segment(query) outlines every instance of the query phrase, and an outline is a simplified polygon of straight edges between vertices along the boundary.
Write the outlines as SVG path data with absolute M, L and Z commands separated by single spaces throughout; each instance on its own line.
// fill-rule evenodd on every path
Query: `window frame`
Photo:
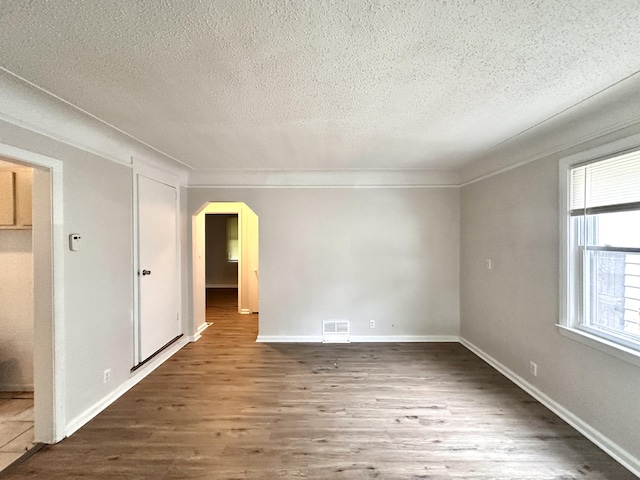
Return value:
M 608 335 L 596 329 L 580 324 L 582 313 L 581 293 L 583 286 L 576 289 L 571 281 L 579 275 L 576 269 L 580 267 L 581 261 L 572 262 L 571 256 L 577 253 L 572 249 L 572 218 L 570 214 L 570 169 L 578 164 L 597 162 L 635 151 L 640 150 L 640 134 L 628 138 L 572 155 L 559 160 L 559 192 L 560 252 L 559 273 L 560 283 L 559 322 L 557 326 L 561 335 L 640 367 L 640 344 L 631 347 L 628 343 L 622 342 L 614 335 Z M 578 281 L 582 284 L 582 273 Z

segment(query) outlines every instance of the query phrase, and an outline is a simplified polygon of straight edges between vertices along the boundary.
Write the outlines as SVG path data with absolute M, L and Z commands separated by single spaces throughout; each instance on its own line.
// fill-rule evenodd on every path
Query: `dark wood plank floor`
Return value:
M 77 433 L 57 445 L 47 447 L 2 476 L 13 479 L 240 479 L 629 479 L 636 478 L 539 403 L 458 344 L 356 344 L 340 345 L 292 344 L 270 345 L 256 344 L 257 316 L 236 314 L 234 297 L 209 295 L 208 319 L 214 323 L 199 342 L 190 344 Z

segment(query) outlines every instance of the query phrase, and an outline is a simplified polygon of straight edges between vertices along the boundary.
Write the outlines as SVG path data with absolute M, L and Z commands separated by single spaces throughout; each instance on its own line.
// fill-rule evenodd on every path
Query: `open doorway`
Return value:
M 32 215 L 32 193 L 33 167 L 12 162 L 0 157 L 0 266 L 0 336 L 0 471 L 35 446 L 34 429 L 34 261 Z
M 31 296 L 31 336 L 30 345 L 31 367 L 19 368 L 25 372 L 30 370 L 32 380 L 33 400 L 32 413 L 23 412 L 25 416 L 33 415 L 33 441 L 37 443 L 56 443 L 65 437 L 64 396 L 64 380 L 62 374 L 63 343 L 61 335 L 64 303 L 63 258 L 64 253 L 63 224 L 63 168 L 62 161 L 8 145 L 0 143 L 0 160 L 31 171 L 31 251 L 22 244 L 23 254 L 31 257 L 30 293 L 24 293 Z M 14 204 L 13 208 L 28 209 L 28 202 L 24 197 L 24 192 L 15 191 L 7 197 L 22 205 Z M 17 187 L 18 182 L 9 175 L 6 185 Z M 21 227 L 27 227 L 27 221 L 22 221 Z M 14 214 L 18 217 L 17 209 Z
M 239 314 L 259 313 L 259 257 L 258 216 L 243 202 L 208 202 L 193 217 L 192 229 L 193 249 L 193 269 L 194 323 L 195 339 L 211 322 L 211 309 L 207 311 L 209 305 L 213 307 L 219 306 L 228 312 L 230 307 L 235 307 L 235 312 Z
M 207 318 L 208 323 L 212 323 L 212 312 L 238 310 L 238 274 L 239 252 L 238 219 L 238 214 L 219 214 L 205 214 L 205 278 Z
M 238 310 L 238 263 L 239 257 L 238 224 L 238 213 L 207 213 L 205 217 L 205 276 L 207 323 L 212 323 L 215 317 L 219 317 L 224 312 Z

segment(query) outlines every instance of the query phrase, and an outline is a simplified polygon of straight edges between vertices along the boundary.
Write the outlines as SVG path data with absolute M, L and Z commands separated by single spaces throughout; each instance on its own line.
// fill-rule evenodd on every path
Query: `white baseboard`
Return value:
M 194 335 L 188 337 L 188 341 L 190 342 L 194 342 L 198 341 L 201 337 L 203 332 L 213 324 L 212 322 L 204 322 L 198 329 Z
M 133 376 L 92 406 L 66 424 L 65 431 L 66 438 L 71 435 L 91 420 L 120 397 L 142 380 L 183 347 L 189 343 L 188 339 L 183 337 L 177 341 L 133 373 Z
M 34 384 L 2 384 L 0 387 L 0 392 L 34 392 Z
M 556 414 L 621 464 L 635 475 L 640 477 L 640 460 L 632 455 L 600 432 L 578 417 L 534 386 L 473 344 L 464 338 L 460 338 L 460 343 L 482 359 L 502 374 Z
M 238 284 L 236 283 L 233 283 L 229 284 L 206 284 L 206 288 L 231 288 L 236 289 L 238 288 Z
M 426 336 L 398 335 L 382 336 L 359 336 L 349 335 L 349 343 L 383 343 L 406 342 L 422 342 L 426 343 L 441 342 L 459 342 L 459 336 L 438 336 L 440 335 Z M 322 335 L 316 336 L 277 336 L 259 335 L 256 341 L 259 343 L 321 343 L 323 339 Z
M 362 343 L 395 343 L 399 342 L 408 343 L 420 343 L 459 342 L 459 336 L 439 335 L 398 335 L 376 336 L 354 336 L 352 335 L 349 340 L 353 343 L 357 342 Z
M 323 343 L 350 343 L 350 336 L 347 334 L 338 334 L 334 333 L 332 334 L 327 334 L 323 335 L 322 342 Z
M 280 336 L 258 335 L 256 342 L 259 343 L 322 343 L 322 335 L 314 336 Z

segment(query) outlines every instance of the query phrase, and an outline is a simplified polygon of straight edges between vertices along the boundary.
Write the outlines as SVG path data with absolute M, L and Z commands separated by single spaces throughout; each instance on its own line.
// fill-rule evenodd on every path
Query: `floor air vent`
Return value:
M 323 334 L 323 343 L 349 343 L 349 321 L 345 320 L 325 320 L 322 322 Z

